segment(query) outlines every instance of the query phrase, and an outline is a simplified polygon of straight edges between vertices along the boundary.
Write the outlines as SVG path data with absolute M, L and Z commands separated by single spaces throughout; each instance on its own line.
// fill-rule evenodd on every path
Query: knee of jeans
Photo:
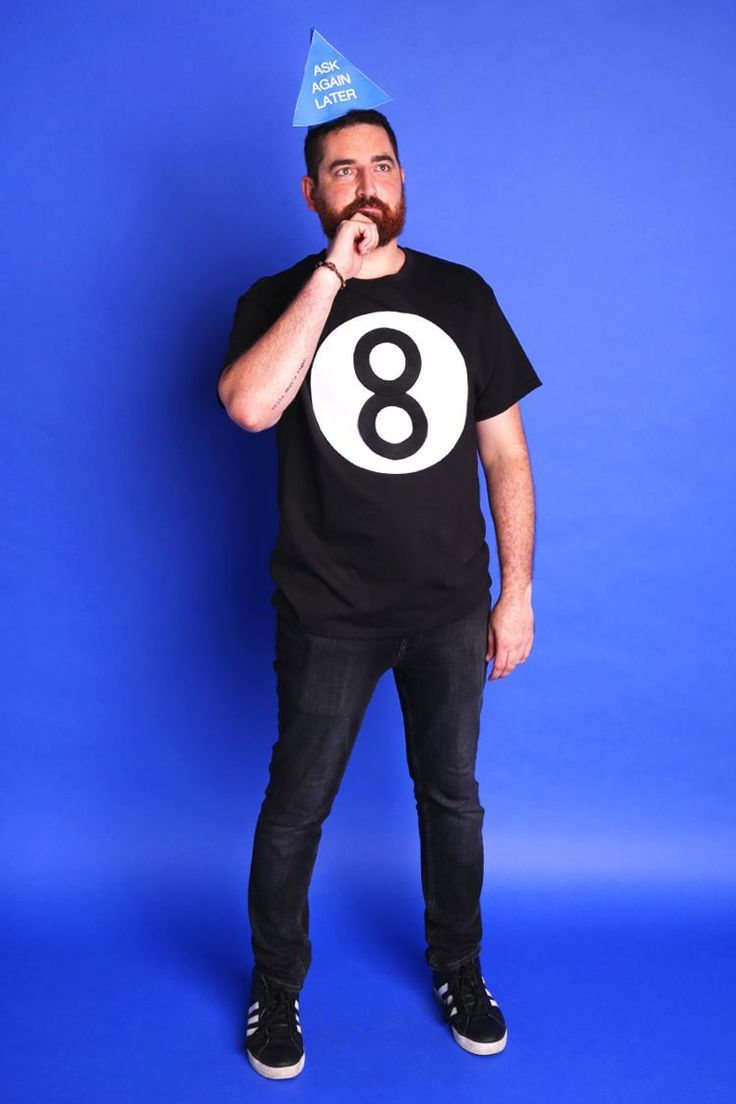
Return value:
M 431 803 L 451 811 L 463 813 L 485 813 L 479 799 L 479 786 L 474 774 L 453 773 L 444 773 L 415 781 L 414 786 L 415 797 L 419 803 Z
M 261 819 L 272 826 L 293 829 L 321 825 L 331 812 L 336 792 L 316 784 L 305 784 L 296 791 L 291 789 L 287 792 L 269 784 L 261 809 Z

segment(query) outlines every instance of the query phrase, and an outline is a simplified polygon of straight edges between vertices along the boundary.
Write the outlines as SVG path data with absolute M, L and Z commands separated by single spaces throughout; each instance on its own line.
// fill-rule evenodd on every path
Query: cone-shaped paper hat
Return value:
M 316 29 L 312 26 L 309 50 L 292 125 L 313 127 L 347 114 L 350 110 L 372 108 L 388 101 L 392 98 L 333 47 Z

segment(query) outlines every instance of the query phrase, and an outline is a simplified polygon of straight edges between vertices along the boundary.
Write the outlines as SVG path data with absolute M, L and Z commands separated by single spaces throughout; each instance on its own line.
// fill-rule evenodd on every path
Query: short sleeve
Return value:
M 268 308 L 258 296 L 259 280 L 251 288 L 238 298 L 230 331 L 227 350 L 217 380 L 216 394 L 219 405 L 225 408 L 219 394 L 219 383 L 225 369 L 252 346 L 271 326 L 279 316 L 280 312 L 272 306 Z
M 542 383 L 502 310 L 491 287 L 484 281 L 480 309 L 481 315 L 481 335 L 482 359 L 475 399 L 475 420 L 480 421 L 500 414 Z

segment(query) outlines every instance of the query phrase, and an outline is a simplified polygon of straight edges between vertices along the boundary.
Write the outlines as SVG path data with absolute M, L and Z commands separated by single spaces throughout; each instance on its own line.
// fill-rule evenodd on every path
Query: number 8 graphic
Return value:
M 382 327 L 367 332 L 356 343 L 353 356 L 354 367 L 357 378 L 364 387 L 375 393 L 361 408 L 358 418 L 358 432 L 368 448 L 384 458 L 397 460 L 407 458 L 417 453 L 427 439 L 428 429 L 427 417 L 417 400 L 406 393 L 418 380 L 422 367 L 421 355 L 418 346 L 409 335 L 397 329 Z M 406 439 L 398 443 L 388 442 L 378 434 L 376 423 L 379 413 L 387 407 L 397 407 L 404 410 L 411 420 L 412 432 Z M 405 368 L 399 377 L 390 380 L 379 377 L 371 367 L 370 356 L 376 346 L 383 343 L 390 343 L 400 348 L 405 357 Z

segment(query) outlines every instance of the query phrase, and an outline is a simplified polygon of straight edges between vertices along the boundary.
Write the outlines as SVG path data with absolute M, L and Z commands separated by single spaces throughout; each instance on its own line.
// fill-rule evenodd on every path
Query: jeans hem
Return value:
M 453 964 L 438 967 L 430 965 L 430 969 L 434 972 L 446 974 L 452 973 L 464 965 L 474 961 L 480 955 L 480 951 L 476 951 L 475 953 L 469 956 L 466 956 Z
M 300 993 L 304 983 L 298 984 L 281 980 L 264 970 L 256 964 L 255 969 L 270 985 L 282 987 L 291 992 Z

